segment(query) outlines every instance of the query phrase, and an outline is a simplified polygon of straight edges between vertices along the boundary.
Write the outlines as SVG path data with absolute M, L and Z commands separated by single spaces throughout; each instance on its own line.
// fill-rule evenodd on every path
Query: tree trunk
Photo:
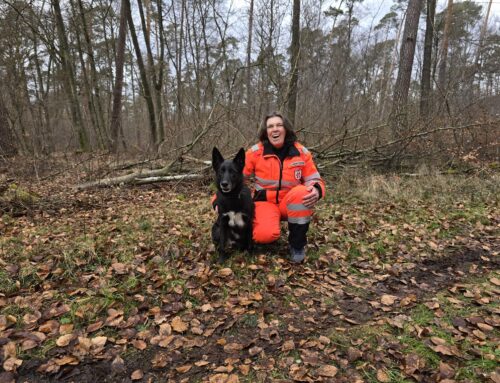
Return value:
M 0 156 L 12 156 L 18 154 L 18 149 L 15 144 L 14 135 L 12 131 L 8 121 L 6 108 L 3 100 L 0 95 Z
M 162 107 L 161 96 L 161 84 L 157 77 L 154 59 L 152 52 L 150 35 L 151 31 L 150 9 L 151 5 L 150 1 L 145 0 L 146 8 L 146 17 L 144 14 L 144 8 L 142 0 L 137 0 L 138 6 L 147 54 L 147 68 L 148 78 L 151 82 L 152 86 L 152 97 L 154 97 L 155 105 L 155 118 L 158 130 L 157 145 L 163 140 L 163 121 L 161 111 Z M 160 16 L 161 14 L 161 1 L 158 1 Z M 160 67 L 163 65 L 161 57 L 158 63 Z M 161 16 L 158 17 L 158 22 L 162 24 Z M 163 44 L 161 48 L 163 52 Z
M 295 119 L 297 100 L 297 92 L 299 73 L 298 64 L 299 66 L 300 46 L 300 0 L 293 0 L 292 28 L 291 55 L 291 60 L 290 64 L 291 72 L 290 83 L 288 97 L 288 117 L 293 124 L 295 123 Z
M 251 82 L 252 84 L 251 55 L 252 48 L 253 28 L 254 6 L 254 0 L 250 0 L 249 10 L 248 31 L 247 49 L 246 54 L 247 54 L 246 61 L 246 99 L 247 107 L 250 107 L 252 100 L 252 87 Z
M 115 83 L 113 89 L 113 99 L 111 119 L 110 129 L 111 135 L 112 151 L 117 152 L 119 145 L 118 137 L 122 122 L 122 118 L 121 114 L 122 104 L 123 75 L 124 69 L 125 47 L 126 42 L 127 26 L 128 3 L 126 0 L 122 0 L 121 4 L 120 17 L 119 31 L 116 51 L 115 72 Z
M 441 96 L 441 106 L 440 110 L 443 110 L 442 106 L 446 104 L 447 98 L 447 78 L 446 80 L 447 59 L 449 40 L 449 36 L 451 24 L 452 16 L 453 0 L 448 0 L 448 3 L 445 21 L 442 44 L 441 49 L 441 54 L 438 71 L 438 86 Z
M 403 35 L 400 51 L 400 56 L 398 72 L 393 97 L 393 106 L 391 114 L 392 120 L 391 122 L 393 135 L 394 138 L 399 138 L 404 135 L 407 128 L 407 109 L 408 95 L 410 84 L 417 36 L 420 13 L 422 6 L 423 0 L 410 0 L 407 8 L 405 25 Z
M 479 38 L 478 46 L 476 52 L 473 68 L 474 72 L 471 77 L 473 82 L 474 75 L 481 70 L 482 63 L 481 62 L 481 57 L 483 45 L 484 37 L 486 33 L 487 26 L 492 5 L 492 0 L 489 0 L 489 2 L 487 10 L 481 30 Z
M 131 38 L 136 52 L 137 62 L 141 79 L 142 87 L 147 107 L 151 134 L 150 141 L 154 149 L 156 149 L 158 141 L 156 122 L 153 102 L 148 78 L 138 40 L 133 21 L 130 5 L 130 0 L 123 0 L 128 3 L 126 8 L 127 12 L 127 17 Z
M 162 98 L 162 92 L 164 85 L 163 83 L 164 79 L 165 52 L 165 35 L 163 21 L 163 5 L 162 7 L 163 0 L 157 0 L 158 19 L 157 21 L 159 28 L 159 38 L 160 52 L 158 62 L 158 73 L 157 80 L 155 84 L 156 96 L 156 109 L 158 116 L 158 122 L 159 136 L 160 142 L 163 142 L 165 138 L 164 121 L 163 107 Z
M 81 21 L 82 21 L 83 34 L 85 41 L 85 45 L 86 51 L 90 65 L 90 83 L 91 87 L 90 90 L 91 100 L 96 118 L 98 134 L 106 144 L 109 147 L 110 142 L 105 121 L 103 107 L 102 108 L 101 91 L 99 85 L 97 69 L 94 56 L 94 51 L 91 38 L 88 27 L 82 0 L 78 0 Z
M 74 19 L 74 25 L 76 37 L 76 43 L 81 70 L 81 77 L 82 89 L 87 105 L 88 113 L 90 116 L 91 126 L 95 133 L 97 139 L 98 147 L 103 150 L 104 147 L 104 143 L 97 116 L 96 107 L 92 93 L 92 88 L 90 81 L 86 63 L 84 57 L 84 52 L 81 39 L 81 33 L 80 26 L 77 20 L 78 14 L 73 0 L 71 0 L 70 3 Z M 85 24 L 85 19 L 82 11 L 78 13 L 82 18 L 80 23 Z
M 430 110 L 431 88 L 431 76 L 432 54 L 432 50 L 434 34 L 434 22 L 435 16 L 436 0 L 427 0 L 426 21 L 426 28 L 424 45 L 423 60 L 421 84 L 420 114 L 426 120 L 429 116 Z
M 73 67 L 70 57 L 69 45 L 59 2 L 59 0 L 51 0 L 54 12 L 57 31 L 60 47 L 60 55 L 62 67 L 64 72 L 63 81 L 64 89 L 67 95 L 72 119 L 75 128 L 78 135 L 80 148 L 86 152 L 89 148 L 89 140 L 87 132 L 83 124 L 81 112 L 77 95 L 76 84 Z

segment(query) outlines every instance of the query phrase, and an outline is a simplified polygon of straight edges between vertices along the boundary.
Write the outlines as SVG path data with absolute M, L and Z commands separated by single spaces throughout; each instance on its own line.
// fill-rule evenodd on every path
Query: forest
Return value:
M 498 299 L 500 295 L 500 18 L 498 0 L 471 1 L 443 0 L 0 0 L 0 383 L 87 382 L 285 383 L 292 382 L 380 383 L 500 383 L 500 327 Z M 327 187 L 313 211 L 303 263 L 290 263 L 286 234 L 271 245 L 256 245 L 252 252 L 232 251 L 228 260 L 219 262 L 210 229 L 217 217 L 210 202 L 215 190 L 210 154 L 216 145 L 226 158 L 255 144 L 264 114 L 279 110 L 292 122 L 299 141 L 309 150 Z
M 412 166 L 422 160 L 453 164 L 468 155 L 490 159 L 498 156 L 500 39 L 498 15 L 491 12 L 492 2 L 450 1 L 439 10 L 434 1 L 395 2 L 381 18 L 380 9 L 362 8 L 363 1 L 349 0 L 329 5 L 322 1 L 253 0 L 239 6 L 227 1 L 207 1 L 187 0 L 167 2 L 157 0 L 119 1 L 1 1 L 0 69 L 1 83 L 0 114 L 0 153 L 5 156 L 18 153 L 41 157 L 47 154 L 72 151 L 154 152 L 165 158 L 177 160 L 188 152 L 205 159 L 214 143 L 229 151 L 252 143 L 263 115 L 274 110 L 284 111 L 294 123 L 301 139 L 328 165 L 367 161 L 376 166 L 398 166 L 404 159 Z

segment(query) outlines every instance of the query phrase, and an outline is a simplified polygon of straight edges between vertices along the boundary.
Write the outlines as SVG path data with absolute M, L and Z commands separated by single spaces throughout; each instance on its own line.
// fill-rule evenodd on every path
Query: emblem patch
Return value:
M 302 174 L 301 169 L 296 169 L 294 175 L 295 173 L 295 178 L 296 180 L 300 180 L 302 176 Z

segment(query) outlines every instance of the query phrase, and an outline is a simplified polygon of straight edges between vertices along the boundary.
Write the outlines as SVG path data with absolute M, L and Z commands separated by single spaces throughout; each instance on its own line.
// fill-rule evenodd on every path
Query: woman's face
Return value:
M 283 146 L 285 141 L 286 133 L 283 121 L 281 117 L 275 116 L 270 118 L 266 120 L 267 136 L 269 141 L 275 148 L 279 149 Z

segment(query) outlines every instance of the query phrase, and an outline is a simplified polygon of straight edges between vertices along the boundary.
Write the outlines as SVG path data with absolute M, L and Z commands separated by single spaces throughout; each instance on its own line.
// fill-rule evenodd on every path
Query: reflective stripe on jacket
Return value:
M 260 142 L 253 146 L 246 152 L 244 174 L 248 178 L 254 178 L 255 182 L 255 192 L 264 191 L 266 200 L 270 202 L 279 203 L 292 187 L 302 184 L 307 186 L 312 185 L 317 185 L 321 190 L 321 196 L 325 196 L 325 185 L 315 165 L 310 152 L 303 146 L 300 143 L 296 142 L 290 147 L 283 163 L 274 152 L 271 144 Z

